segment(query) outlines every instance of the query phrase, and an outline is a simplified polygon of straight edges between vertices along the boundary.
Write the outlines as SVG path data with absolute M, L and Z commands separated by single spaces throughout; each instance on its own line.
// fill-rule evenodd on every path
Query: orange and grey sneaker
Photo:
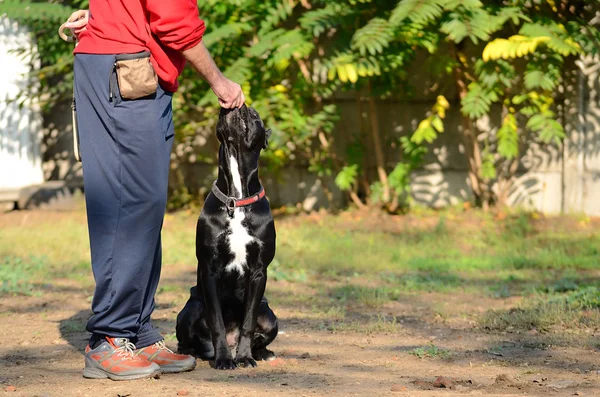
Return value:
M 163 340 L 153 344 L 153 345 L 135 350 L 136 355 L 148 361 L 159 365 L 162 373 L 174 373 L 190 371 L 194 369 L 196 365 L 196 360 L 193 356 L 173 353 L 165 344 Z
M 134 353 L 135 345 L 126 338 L 113 338 L 107 337 L 105 341 L 93 349 L 88 345 L 85 351 L 85 367 L 83 371 L 84 378 L 99 379 L 108 378 L 114 380 L 131 380 L 152 377 L 161 373 L 160 367 L 156 364 L 150 362 Z

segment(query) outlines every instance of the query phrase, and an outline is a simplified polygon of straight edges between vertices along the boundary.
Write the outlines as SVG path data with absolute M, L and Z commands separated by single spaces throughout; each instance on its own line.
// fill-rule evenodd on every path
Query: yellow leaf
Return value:
M 437 100 L 437 103 L 441 105 L 444 109 L 449 109 L 450 105 L 445 96 L 441 95 L 439 95 L 436 100 Z
M 287 91 L 287 88 L 281 84 L 278 84 L 273 87 L 276 91 L 283 93 Z
M 287 59 L 282 59 L 274 65 L 277 70 L 281 71 L 285 70 L 289 67 L 290 63 L 291 62 Z
M 430 127 L 431 125 L 431 123 L 429 119 L 423 119 L 419 124 L 417 128 L 417 131 L 424 129 L 426 129 Z
M 357 72 L 360 77 L 365 77 L 368 75 L 368 71 L 367 69 L 363 64 L 359 64 Z
M 283 150 L 281 149 L 276 149 L 274 153 L 275 157 L 277 157 L 281 159 L 285 158 L 285 154 Z
M 336 69 L 334 68 L 332 68 L 328 70 L 328 79 L 330 80 L 334 80 L 336 76 Z
M 444 132 L 444 126 L 442 121 L 441 118 L 437 117 L 435 117 L 434 119 L 433 117 L 432 123 L 433 127 L 439 132 L 441 133 Z
M 352 64 L 347 64 L 346 67 L 346 71 L 350 82 L 354 83 L 358 80 L 358 76 L 357 71 L 354 65 Z
M 503 59 L 507 59 L 521 57 L 534 52 L 540 43 L 550 40 L 550 37 L 536 37 L 532 38 L 520 35 L 515 35 L 507 39 L 497 38 L 485 46 L 482 56 L 484 61 Z
M 347 71 L 346 70 L 345 65 L 341 65 L 337 67 L 337 73 L 340 80 L 345 83 L 348 81 Z

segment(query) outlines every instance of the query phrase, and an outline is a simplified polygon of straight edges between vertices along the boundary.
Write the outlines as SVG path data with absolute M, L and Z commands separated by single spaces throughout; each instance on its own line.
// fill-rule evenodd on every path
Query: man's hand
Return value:
M 78 10 L 71 14 L 65 26 L 65 27 L 70 29 L 73 33 L 77 40 L 81 32 L 85 31 L 89 18 L 89 10 Z
M 202 41 L 199 44 L 189 49 L 182 52 L 184 56 L 210 85 L 213 91 L 219 100 L 219 104 L 224 108 L 239 108 L 245 103 L 245 97 L 241 89 L 240 85 L 224 77 L 215 63 Z
M 220 106 L 228 109 L 233 108 L 238 108 L 242 106 L 245 101 L 245 97 L 240 85 L 224 77 L 211 87 L 213 91 L 218 98 Z

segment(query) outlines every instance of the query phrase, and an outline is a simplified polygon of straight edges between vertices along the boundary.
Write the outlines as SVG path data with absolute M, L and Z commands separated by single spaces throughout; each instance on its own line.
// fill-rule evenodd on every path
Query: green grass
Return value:
M 333 332 L 356 332 L 370 334 L 378 333 L 397 334 L 402 333 L 403 327 L 396 317 L 390 317 L 380 314 L 371 317 L 366 321 L 353 320 L 333 321 L 328 325 L 324 325 L 320 328 L 331 330 Z
M 367 287 L 352 285 L 347 285 L 334 289 L 332 293 L 333 298 L 342 303 L 348 303 L 355 302 L 371 308 L 379 308 L 389 301 L 397 298 L 398 290 L 381 287 Z
M 441 349 L 434 345 L 435 344 L 431 344 L 425 347 L 419 347 L 408 351 L 408 353 L 422 359 L 425 358 L 437 358 L 446 359 L 451 357 L 451 352 L 447 350 Z
M 480 327 L 491 330 L 520 329 L 587 326 L 596 322 L 599 283 L 600 234 L 597 227 L 585 227 L 592 221 L 573 217 L 559 217 L 544 221 L 534 214 L 515 212 L 498 221 L 490 214 L 455 208 L 444 211 L 417 210 L 404 217 L 387 217 L 377 214 L 348 213 L 337 216 L 286 217 L 277 219 L 277 254 L 268 271 L 269 279 L 267 294 L 272 305 L 299 308 L 306 317 L 328 329 L 342 330 L 399 332 L 401 327 L 390 314 L 395 302 L 406 303 L 430 293 L 439 294 L 437 305 L 447 297 L 463 294 L 467 300 L 521 298 L 520 306 L 504 311 L 491 311 L 480 317 Z M 3 223 L 0 231 L 0 294 L 26 294 L 42 293 L 63 279 L 69 279 L 88 289 L 93 283 L 89 261 L 89 244 L 84 212 L 52 214 L 52 219 L 39 218 L 24 225 L 26 214 L 12 223 Z M 160 299 L 179 299 L 170 303 L 179 307 L 195 277 L 195 223 L 198 212 L 179 212 L 166 215 L 163 235 L 163 278 L 158 293 Z M 355 317 L 357 312 L 373 314 L 369 319 Z M 447 320 L 457 315 L 450 310 L 442 316 Z
M 34 281 L 37 275 L 41 273 L 45 265 L 45 258 L 30 257 L 27 259 L 22 259 L 18 257 L 6 256 L 0 259 L 0 295 L 5 294 L 12 294 L 33 295 L 39 293 L 39 288 L 36 288 Z
M 575 329 L 596 328 L 600 327 L 600 290 L 594 286 L 581 289 L 577 289 L 567 294 L 557 294 L 541 296 L 536 299 L 528 301 L 521 307 L 512 308 L 508 310 L 493 310 L 480 318 L 480 325 L 485 329 L 498 331 L 527 330 L 534 330 L 542 332 L 548 332 L 554 329 Z

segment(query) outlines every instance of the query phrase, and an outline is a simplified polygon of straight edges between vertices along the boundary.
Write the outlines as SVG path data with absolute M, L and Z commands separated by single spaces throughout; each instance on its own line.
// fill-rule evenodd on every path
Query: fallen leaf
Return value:
M 277 357 L 279 358 L 277 358 L 273 360 L 268 362 L 269 365 L 274 366 L 281 366 L 285 365 L 285 361 L 281 358 Z
M 10 385 L 5 388 L 6 393 L 7 392 L 16 392 L 17 390 L 16 386 Z
M 185 389 L 180 389 L 182 390 L 178 390 L 177 393 L 178 396 L 185 396 L 189 395 L 189 391 Z
M 395 384 L 391 387 L 391 391 L 396 392 L 401 391 L 405 391 L 408 389 L 404 386 L 399 384 Z
M 454 382 L 449 379 L 442 376 L 438 376 L 433 383 L 433 386 L 437 388 L 446 388 L 450 389 L 454 386 Z

